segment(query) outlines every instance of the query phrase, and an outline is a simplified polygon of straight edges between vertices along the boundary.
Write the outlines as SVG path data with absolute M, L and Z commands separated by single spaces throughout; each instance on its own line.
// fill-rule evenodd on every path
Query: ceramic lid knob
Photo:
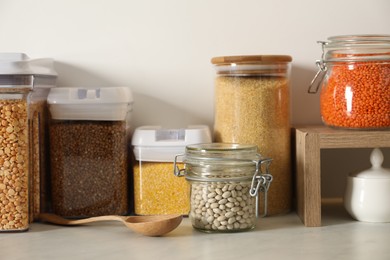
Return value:
M 353 177 L 363 178 L 372 179 L 379 179 L 377 178 L 386 179 L 390 179 L 390 169 L 383 168 L 382 165 L 384 158 L 383 154 L 379 148 L 375 148 L 371 153 L 370 157 L 370 161 L 372 165 L 372 167 L 368 169 L 358 173 L 354 176 Z
M 371 153 L 370 157 L 370 161 L 372 165 L 372 169 L 378 169 L 382 168 L 382 165 L 384 158 L 383 154 L 379 148 L 375 148 Z

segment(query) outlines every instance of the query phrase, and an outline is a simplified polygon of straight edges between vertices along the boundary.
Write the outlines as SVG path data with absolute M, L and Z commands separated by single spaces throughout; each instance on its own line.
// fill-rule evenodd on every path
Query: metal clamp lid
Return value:
M 181 169 L 177 166 L 177 162 L 179 157 L 183 157 L 185 155 L 183 154 L 178 154 L 180 155 L 176 155 L 174 159 L 174 175 L 178 177 L 182 177 L 185 176 L 185 168 Z
M 329 43 L 328 42 L 322 41 L 317 41 L 317 43 L 321 44 L 322 50 L 321 60 L 316 60 L 316 64 L 319 69 L 311 82 L 309 87 L 308 92 L 310 94 L 314 94 L 318 92 L 320 85 L 322 81 L 325 76 L 327 69 L 326 64 L 324 60 L 325 54 L 325 45 Z M 314 87 L 314 92 L 313 90 Z
M 250 195 L 254 197 L 255 195 L 256 197 L 256 217 L 258 217 L 258 211 L 259 213 L 258 207 L 259 203 L 258 202 L 258 195 L 257 197 L 259 190 L 264 193 L 264 212 L 262 216 L 260 217 L 263 217 L 267 215 L 267 211 L 268 207 L 267 202 L 267 195 L 269 187 L 273 179 L 273 177 L 269 172 L 269 167 L 272 160 L 272 159 L 268 158 L 267 159 L 263 159 L 255 162 L 256 164 L 256 171 L 252 179 L 251 187 L 249 191 Z M 265 165 L 265 173 L 263 173 L 262 166 L 264 163 Z
M 321 44 L 322 50 L 321 59 L 315 62 L 319 69 L 311 83 L 308 90 L 308 93 L 317 93 L 321 83 L 327 71 L 327 64 L 329 64 L 340 62 L 373 62 L 371 61 L 389 62 L 390 58 L 390 35 L 344 35 L 338 36 L 328 37 L 328 41 L 318 41 L 317 43 Z

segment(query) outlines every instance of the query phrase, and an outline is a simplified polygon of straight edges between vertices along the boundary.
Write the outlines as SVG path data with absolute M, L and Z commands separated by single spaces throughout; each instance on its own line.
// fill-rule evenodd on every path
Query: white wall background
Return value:
M 0 0 L 0 52 L 24 52 L 32 58 L 50 57 L 55 59 L 55 65 L 59 75 L 58 86 L 129 86 L 133 90 L 135 102 L 133 118 L 134 127 L 147 124 L 159 124 L 164 126 L 177 127 L 196 123 L 213 124 L 213 80 L 214 72 L 209 60 L 214 56 L 250 54 L 290 54 L 293 58 L 291 95 L 293 124 L 312 124 L 321 123 L 319 109 L 319 96 L 307 94 L 307 88 L 316 71 L 315 60 L 321 56 L 320 46 L 316 44 L 316 40 L 325 40 L 328 36 L 348 34 L 390 34 L 390 0 L 268 0 L 163 0 L 109 0 Z M 349 150 L 334 150 L 323 153 L 323 176 L 331 176 L 330 180 L 326 177 L 324 192 L 330 196 L 339 195 L 342 187 L 336 189 L 334 185 L 347 171 L 368 167 L 368 150 L 357 151 Z M 390 154 L 386 148 L 386 164 L 390 159 Z M 355 161 L 363 162 L 356 166 Z

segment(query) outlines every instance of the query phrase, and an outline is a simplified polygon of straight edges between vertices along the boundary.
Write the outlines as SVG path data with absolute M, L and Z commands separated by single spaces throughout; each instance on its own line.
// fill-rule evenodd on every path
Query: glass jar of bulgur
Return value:
M 138 215 L 182 214 L 187 216 L 190 208 L 189 195 L 189 187 L 185 180 L 177 178 L 172 174 L 173 162 L 176 154 L 184 152 L 186 145 L 197 143 L 211 143 L 211 134 L 208 126 L 202 125 L 196 125 L 185 128 L 164 128 L 160 126 L 142 126 L 135 129 L 132 139 L 132 142 L 135 159 L 133 174 L 134 196 L 134 213 Z
M 316 93 L 321 86 L 320 101 L 320 105 L 322 121 L 329 126 L 338 128 L 357 129 L 386 129 L 390 128 L 390 35 L 348 35 L 346 36 L 339 36 L 329 37 L 327 42 L 320 42 L 323 50 L 322 58 L 316 62 L 319 70 L 315 78 L 312 83 L 309 93 Z
M 128 153 L 130 136 L 130 119 L 132 108 L 132 91 L 127 87 L 80 88 L 74 87 L 61 87 L 50 90 L 48 101 L 50 113 L 49 129 L 52 207 L 54 213 L 67 218 L 80 218 L 104 215 L 124 215 L 128 213 L 131 201 L 128 197 L 129 161 Z
M 46 184 L 47 172 L 47 151 L 46 147 L 47 125 L 47 113 L 46 98 L 50 89 L 55 87 L 57 76 L 51 59 L 31 59 L 24 53 L 0 53 L 0 60 L 0 231 L 21 231 L 29 229 L 29 225 L 40 212 L 47 210 L 48 205 Z
M 291 57 L 286 55 L 253 55 L 249 56 L 232 56 L 214 57 L 211 61 L 216 70 L 215 87 L 215 100 L 214 137 L 216 142 L 222 142 L 248 144 L 256 144 L 260 154 L 274 159 L 270 169 L 274 178 L 273 184 L 269 191 L 268 210 L 268 215 L 287 213 L 291 210 L 292 196 L 292 178 L 290 144 L 290 107 L 289 94 Z
M 257 145 L 247 145 L 224 143 L 212 143 L 208 144 L 197 144 L 187 146 L 184 154 L 176 156 L 175 167 L 175 176 L 185 176 L 191 187 L 191 208 L 189 217 L 193 227 L 198 230 L 209 233 L 218 232 L 233 232 L 246 231 L 255 228 L 257 222 L 258 210 L 258 192 L 263 190 L 265 197 L 263 208 L 266 214 L 267 208 L 267 192 L 273 176 L 269 173 L 269 167 L 271 159 L 263 158 L 257 153 Z M 176 162 L 182 156 L 185 167 L 180 169 Z

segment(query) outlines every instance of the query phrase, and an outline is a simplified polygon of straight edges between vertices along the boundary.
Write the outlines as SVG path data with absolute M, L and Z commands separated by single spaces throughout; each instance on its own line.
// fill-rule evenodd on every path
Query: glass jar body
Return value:
M 213 143 L 209 144 L 200 144 L 187 146 L 183 161 L 185 165 L 184 170 L 175 170 L 175 174 L 179 176 L 182 171 L 190 185 L 190 210 L 189 217 L 192 224 L 195 229 L 205 232 L 235 232 L 244 231 L 252 229 L 256 226 L 258 211 L 258 191 L 263 191 L 266 195 L 272 177 L 268 172 L 268 167 L 271 159 L 263 159 L 257 152 L 257 147 L 254 145 L 246 145 L 222 143 Z M 266 174 L 263 174 L 262 165 L 266 165 Z M 266 211 L 268 201 L 264 200 L 264 207 Z
M 308 93 L 317 93 L 318 87 L 321 87 L 320 104 L 322 121 L 329 126 L 339 128 L 371 130 L 369 129 L 388 129 L 390 126 L 390 35 L 346 35 L 329 37 L 327 42 L 319 42 L 322 46 L 322 53 L 321 60 L 316 61 L 319 70 L 312 82 Z M 316 85 L 316 90 L 312 92 L 310 88 Z M 314 82 L 321 82 L 318 84 L 314 84 Z
M 320 102 L 322 120 L 326 125 L 334 127 L 357 129 L 385 129 L 390 127 L 390 56 L 388 61 L 365 61 L 343 62 L 334 62 L 327 64 L 327 71 L 321 87 Z
M 223 181 L 194 181 L 190 182 L 191 186 L 191 207 L 189 217 L 194 228 L 204 232 L 233 232 L 249 230 L 255 228 L 257 220 L 256 213 L 256 198 L 251 196 L 249 192 L 251 185 L 251 180 L 243 181 L 230 181 L 227 179 Z
M 214 124 L 214 137 L 216 142 L 226 142 L 256 144 L 260 153 L 273 159 L 270 169 L 276 180 L 269 191 L 268 215 L 284 214 L 291 210 L 292 202 L 292 184 L 290 131 L 290 97 L 289 93 L 290 79 L 290 65 L 291 57 L 287 56 L 275 57 L 262 56 L 257 59 L 241 62 L 233 62 L 229 64 L 214 64 L 217 74 L 215 78 L 215 101 Z M 243 59 L 252 59 L 250 56 Z

